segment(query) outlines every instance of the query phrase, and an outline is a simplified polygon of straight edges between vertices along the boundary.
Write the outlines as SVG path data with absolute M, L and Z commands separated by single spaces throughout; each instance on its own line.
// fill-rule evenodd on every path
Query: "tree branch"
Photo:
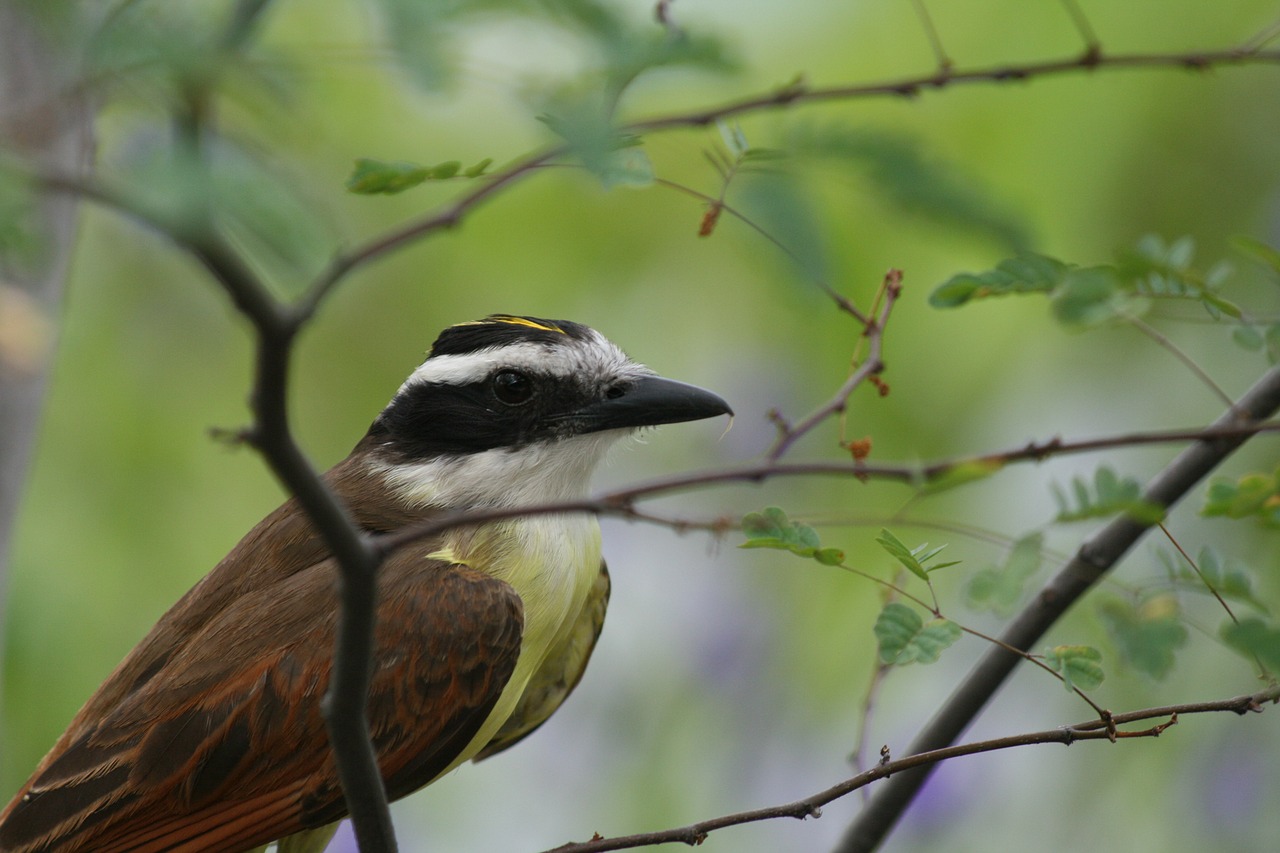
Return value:
M 1154 431 L 1070 442 L 1057 439 L 1000 452 L 932 463 L 920 466 L 831 463 L 800 463 L 766 462 L 754 465 L 674 475 L 610 491 L 593 498 L 522 506 L 479 509 L 442 514 L 425 523 L 373 538 L 373 547 L 383 556 L 399 548 L 455 528 L 529 516 L 578 512 L 650 522 L 681 530 L 696 526 L 723 529 L 734 527 L 727 520 L 708 524 L 681 519 L 668 519 L 642 513 L 634 506 L 638 501 L 697 488 L 738 483 L 757 484 L 780 477 L 832 476 L 861 479 L 884 479 L 922 486 L 954 470 L 972 466 L 987 466 L 992 473 L 1006 463 L 1042 460 L 1059 455 L 1146 444 L 1192 442 L 1213 447 L 1228 443 L 1233 449 L 1258 433 L 1280 432 L 1280 422 L 1268 421 L 1228 424 L 1221 419 L 1212 426 L 1196 430 Z M 1255 389 L 1271 382 L 1280 384 L 1275 367 L 1258 382 Z
M 1134 69 L 1178 69 L 1205 70 L 1216 67 L 1255 64 L 1280 64 L 1280 50 L 1264 50 L 1262 44 L 1245 44 L 1237 47 L 1180 53 L 1108 54 L 1090 48 L 1080 56 L 1030 63 L 960 70 L 944 65 L 933 71 L 890 80 L 815 88 L 797 84 L 707 108 L 634 121 L 620 126 L 620 133 L 631 134 L 700 127 L 745 114 L 800 105 L 888 96 L 914 97 L 924 92 L 964 84 L 1006 84 L 1079 71 Z M 552 145 L 496 172 L 479 187 L 468 192 L 433 213 L 393 229 L 335 257 L 328 268 L 314 282 L 305 301 L 309 313 L 345 275 L 427 235 L 457 226 L 470 212 L 499 191 L 523 179 L 570 150 L 567 145 Z
M 886 274 L 883 289 L 884 297 L 880 312 L 873 321 L 867 322 L 863 334 L 868 343 L 868 354 L 831 399 L 793 426 L 784 426 L 775 444 L 766 455 L 767 460 L 774 462 L 781 458 L 794 444 L 832 415 L 843 413 L 853 392 L 864 382 L 880 373 L 884 368 L 882 357 L 884 330 L 893 307 L 901 291 L 902 272 L 893 268 Z
M 1076 555 L 1011 622 L 999 639 L 1017 649 L 1028 651 L 1075 602 L 1105 576 L 1149 528 L 1125 516 L 1117 518 L 1082 545 Z M 997 646 L 991 648 L 909 747 L 912 753 L 933 751 L 951 744 L 980 712 L 1022 658 Z M 837 849 L 838 853 L 873 850 L 889 832 L 929 776 L 928 767 L 900 774 L 888 782 L 850 827 Z M 1186 449 L 1148 484 L 1142 499 L 1165 508 L 1171 506 L 1245 442 L 1245 436 L 1226 436 L 1200 441 Z M 1213 425 L 1222 428 L 1244 426 L 1272 416 L 1280 407 L 1280 366 L 1270 370 Z
M 1127 739 L 1157 737 L 1182 717 L 1200 713 L 1227 712 L 1239 714 L 1262 711 L 1265 704 L 1280 700 L 1280 687 L 1272 686 L 1266 690 L 1225 700 L 1159 707 L 1113 715 L 1108 723 L 1095 719 L 1076 725 L 917 752 L 898 760 L 885 760 L 873 768 L 805 798 L 781 805 L 740 812 L 661 831 L 609 838 L 598 837 L 586 842 L 561 845 L 543 853 L 597 853 L 669 843 L 701 844 L 711 832 L 732 826 L 782 818 L 821 817 L 821 807 L 880 779 L 899 778 L 907 771 L 921 772 L 943 761 L 958 757 L 1031 745 L 1055 743 L 1067 745 L 1086 740 L 1122 741 Z M 1165 722 L 1137 731 L 1116 731 L 1114 726 L 1162 718 Z
M 291 433 L 287 411 L 287 386 L 293 341 L 307 319 L 302 313 L 288 311 L 276 301 L 238 255 L 212 230 L 186 238 L 188 249 L 200 259 L 255 328 L 257 343 L 254 386 L 250 402 L 255 421 L 245 437 L 262 455 L 274 473 L 301 506 L 337 560 L 341 609 L 330 678 L 322 706 L 347 806 L 363 853 L 394 853 L 396 846 L 385 790 L 369 735 L 367 704 L 374 640 L 377 569 L 382 559 L 351 520 L 344 506 L 305 456 Z

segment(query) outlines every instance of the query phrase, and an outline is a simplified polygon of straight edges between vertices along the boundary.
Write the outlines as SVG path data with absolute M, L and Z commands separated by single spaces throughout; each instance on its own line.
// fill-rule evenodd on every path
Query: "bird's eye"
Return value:
M 491 384 L 494 395 L 501 403 L 511 406 L 523 405 L 533 396 L 533 383 L 528 376 L 516 371 L 504 370 L 494 374 L 491 380 Z

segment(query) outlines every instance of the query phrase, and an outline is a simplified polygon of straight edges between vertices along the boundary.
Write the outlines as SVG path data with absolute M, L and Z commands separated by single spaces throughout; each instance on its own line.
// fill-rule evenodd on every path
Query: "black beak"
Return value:
M 573 414 L 581 432 L 587 433 L 611 429 L 634 428 L 698 420 L 733 413 L 727 402 L 717 395 L 692 385 L 656 376 L 632 379 L 611 389 L 607 398 L 587 406 Z

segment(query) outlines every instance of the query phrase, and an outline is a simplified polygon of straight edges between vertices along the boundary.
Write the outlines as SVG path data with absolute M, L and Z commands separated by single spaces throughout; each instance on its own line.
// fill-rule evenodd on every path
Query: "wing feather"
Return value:
M 60 745 L 10 806 L 0 827 L 0 850 L 22 853 L 38 851 L 224 851 L 245 849 L 341 818 L 346 813 L 319 706 L 328 679 L 336 618 L 335 567 L 325 559 L 272 583 L 247 590 L 195 631 L 191 640 L 137 667 L 123 665 L 88 704 Z M 429 559 L 426 545 L 397 552 L 382 568 L 379 578 L 378 626 L 369 705 L 370 725 L 390 795 L 401 796 L 432 780 L 457 757 L 486 719 L 512 672 L 521 647 L 522 607 L 509 585 L 474 570 Z M 100 696 L 122 694 L 112 708 Z M 90 709 L 101 712 L 96 722 L 83 717 Z M 122 692 L 119 679 L 134 689 Z

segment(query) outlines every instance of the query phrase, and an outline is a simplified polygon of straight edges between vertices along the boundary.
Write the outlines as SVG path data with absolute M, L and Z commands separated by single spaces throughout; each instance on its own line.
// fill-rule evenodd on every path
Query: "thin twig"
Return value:
M 809 104 L 887 96 L 908 97 L 958 84 L 1010 84 L 1040 77 L 1089 70 L 1182 68 L 1196 70 L 1248 64 L 1280 64 L 1280 50 L 1232 48 L 1176 53 L 1089 55 L 1032 63 L 960 70 L 935 71 L 890 80 L 815 88 L 800 83 L 707 108 L 634 121 L 618 128 L 624 134 L 639 134 L 679 128 L 702 127 L 742 114 Z M 532 174 L 537 168 L 570 151 L 567 146 L 558 144 L 536 152 L 495 173 L 477 189 L 467 193 L 437 211 L 403 225 L 335 257 L 327 269 L 314 282 L 298 310 L 307 315 L 345 275 L 431 233 L 456 226 L 469 212 L 500 190 Z
M 884 330 L 893 307 L 901 291 L 901 272 L 895 269 L 887 273 L 884 280 L 884 299 L 880 310 L 873 323 L 866 325 L 862 333 L 868 344 L 868 354 L 832 398 L 794 425 L 784 427 L 776 442 L 766 455 L 766 459 L 771 462 L 777 461 L 797 442 L 833 414 L 844 411 L 853 392 L 864 382 L 883 371 L 884 365 L 882 358 Z
M 728 827 L 781 818 L 802 819 L 821 816 L 822 807 L 878 780 L 897 776 L 907 771 L 933 766 L 940 762 L 963 756 L 1033 745 L 1054 743 L 1067 745 L 1088 740 L 1107 740 L 1114 743 L 1135 738 L 1158 737 L 1182 717 L 1206 713 L 1259 713 L 1267 703 L 1275 703 L 1280 696 L 1280 687 L 1273 686 L 1264 691 L 1223 700 L 1153 708 L 1112 715 L 1106 721 L 1094 719 L 1072 726 L 993 739 L 914 753 L 900 759 L 886 761 L 835 785 L 799 800 L 780 805 L 735 813 L 671 829 L 562 845 L 544 853 L 597 853 L 670 843 L 701 844 L 711 832 Z M 1139 730 L 1115 731 L 1115 726 L 1160 719 L 1164 722 Z
M 1074 442 L 1055 439 L 1041 444 L 1030 444 L 1018 449 L 919 466 L 880 465 L 837 463 L 768 463 L 673 475 L 617 489 L 592 498 L 532 505 L 480 509 L 441 514 L 426 522 L 375 538 L 375 548 L 384 555 L 408 544 L 456 528 L 530 516 L 577 512 L 670 524 L 674 528 L 696 525 L 690 522 L 641 515 L 635 508 L 635 502 L 696 488 L 739 483 L 760 484 L 767 480 L 785 477 L 831 476 L 858 479 L 881 479 L 912 484 L 924 483 L 956 468 L 995 459 L 1001 464 L 1040 460 L 1059 455 L 1119 447 L 1171 442 L 1234 447 L 1255 434 L 1280 431 L 1280 422 L 1267 421 L 1191 430 L 1139 433 Z
M 655 184 L 696 198 L 710 205 L 715 205 L 723 213 L 727 213 L 751 229 L 759 236 L 803 267 L 802 260 L 798 254 L 769 231 L 736 208 L 728 204 L 721 198 L 715 197 L 669 179 L 655 178 Z M 848 299 L 836 290 L 825 279 L 814 275 L 813 280 L 842 311 L 849 314 L 865 326 L 870 322 L 869 318 Z
M 1132 326 L 1168 352 L 1191 371 L 1203 384 L 1211 390 L 1218 399 L 1228 405 L 1232 404 L 1232 397 L 1215 382 L 1211 376 L 1193 359 L 1166 336 L 1137 316 L 1128 315 L 1124 318 Z
M 1171 53 L 1102 54 L 1095 58 L 1083 56 L 1021 64 L 1007 65 L 908 76 L 893 80 L 826 87 L 810 87 L 803 84 L 791 84 L 772 92 L 743 98 L 700 110 L 636 121 L 624 127 L 633 134 L 679 127 L 697 127 L 747 113 L 799 105 L 875 97 L 915 97 L 926 91 L 967 84 L 1003 84 L 1026 81 L 1043 76 L 1104 69 L 1159 69 L 1178 68 L 1202 70 L 1218 66 L 1280 63 L 1280 50 L 1260 50 L 1241 52 L 1238 47 L 1204 51 Z
M 912 5 L 924 31 L 936 61 L 938 71 L 944 73 L 949 72 L 955 65 L 946 52 L 935 24 L 923 0 L 912 0 Z
M 1191 568 L 1204 586 L 1212 595 L 1234 623 L 1239 624 L 1239 619 L 1217 589 L 1204 574 L 1198 565 L 1186 551 L 1178 540 L 1174 537 L 1162 521 L 1158 526 L 1168 540 Z
M 1060 0 L 1078 33 L 1085 45 L 1086 51 L 1083 58 L 1097 63 L 1102 54 L 1101 43 L 1089 20 L 1075 0 Z

